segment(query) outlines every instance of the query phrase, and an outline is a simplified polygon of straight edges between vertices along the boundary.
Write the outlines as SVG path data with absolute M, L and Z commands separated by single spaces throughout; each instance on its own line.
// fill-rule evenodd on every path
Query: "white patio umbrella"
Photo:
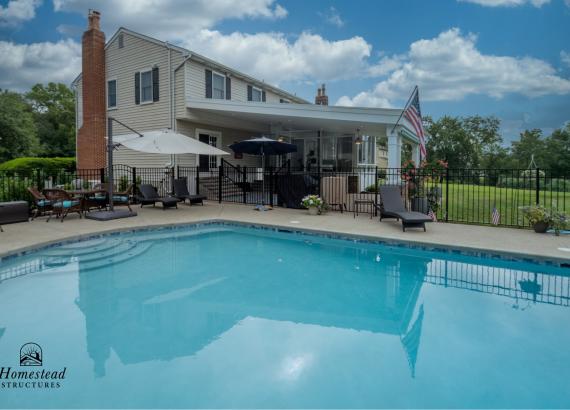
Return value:
M 142 152 L 160 154 L 172 154 L 170 155 L 180 154 L 217 155 L 231 155 L 222 150 L 182 134 L 177 133 L 169 129 L 163 130 L 155 130 L 142 133 L 141 135 L 137 134 L 118 135 L 113 137 L 113 142 L 130 149 Z

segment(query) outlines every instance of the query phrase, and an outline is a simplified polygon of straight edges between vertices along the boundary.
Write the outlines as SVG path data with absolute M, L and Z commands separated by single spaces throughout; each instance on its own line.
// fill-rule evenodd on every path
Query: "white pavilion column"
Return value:
M 396 130 L 392 131 L 388 130 L 388 169 L 389 167 L 387 178 L 389 184 L 400 184 L 401 180 L 399 173 L 399 168 L 401 168 L 401 160 L 402 142 L 402 138 Z
M 412 144 L 412 159 L 416 165 L 416 167 L 419 167 L 420 163 L 420 148 L 419 144 L 414 144 L 416 143 Z

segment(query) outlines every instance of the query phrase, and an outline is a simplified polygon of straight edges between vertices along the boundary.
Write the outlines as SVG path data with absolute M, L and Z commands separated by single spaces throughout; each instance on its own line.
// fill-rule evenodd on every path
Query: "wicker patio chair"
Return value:
M 70 212 L 77 212 L 81 219 L 82 215 L 83 209 L 81 200 L 74 197 L 64 190 L 60 189 L 46 189 L 44 192 L 45 197 L 50 200 L 53 208 L 53 211 L 48 218 L 46 222 L 50 220 L 52 215 L 55 214 L 57 219 L 61 217 L 61 223 Z
M 46 198 L 46 196 L 41 193 L 36 187 L 28 187 L 27 190 L 32 196 L 34 200 L 34 206 L 35 206 L 32 217 L 32 220 L 39 216 L 47 215 L 48 212 L 52 212 L 53 210 L 52 204 L 50 200 Z

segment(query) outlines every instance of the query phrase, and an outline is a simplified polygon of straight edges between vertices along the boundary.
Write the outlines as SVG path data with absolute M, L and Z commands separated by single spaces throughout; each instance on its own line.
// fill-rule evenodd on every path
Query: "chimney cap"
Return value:
M 89 9 L 88 16 L 88 30 L 94 29 L 99 30 L 100 30 L 100 17 L 101 13 L 98 11 L 93 9 Z

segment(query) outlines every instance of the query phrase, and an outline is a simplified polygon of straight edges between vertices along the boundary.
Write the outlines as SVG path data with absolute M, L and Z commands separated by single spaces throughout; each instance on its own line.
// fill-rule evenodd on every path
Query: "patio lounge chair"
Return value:
M 402 228 L 405 233 L 406 228 L 417 227 L 422 228 L 426 231 L 425 223 L 433 221 L 430 217 L 420 212 L 412 212 L 406 210 L 401 195 L 400 186 L 394 185 L 389 185 L 385 186 L 381 186 L 380 190 L 381 206 L 377 206 L 381 220 L 384 218 L 395 218 L 398 220 L 402 219 Z
M 53 213 L 48 218 L 46 222 L 50 220 L 52 215 L 55 214 L 57 218 L 61 217 L 61 223 L 70 212 L 77 212 L 81 219 L 83 209 L 81 200 L 74 197 L 63 189 L 47 189 L 43 191 L 45 196 L 51 202 L 53 209 Z
M 179 200 L 173 197 L 159 197 L 157 190 L 152 185 L 148 184 L 142 184 L 138 187 L 141 194 L 139 201 L 141 205 L 141 209 L 144 205 L 148 205 L 152 204 L 153 208 L 157 202 L 162 203 L 163 209 L 170 207 L 177 207 Z
M 53 210 L 51 201 L 46 198 L 36 187 L 28 187 L 27 189 L 33 198 L 35 207 L 32 216 L 32 220 L 39 216 L 45 215 Z
M 175 197 L 184 202 L 189 201 L 189 204 L 197 204 L 199 203 L 203 205 L 203 200 L 207 199 L 207 197 L 203 195 L 190 195 L 187 184 L 187 178 L 174 179 L 174 185 Z

